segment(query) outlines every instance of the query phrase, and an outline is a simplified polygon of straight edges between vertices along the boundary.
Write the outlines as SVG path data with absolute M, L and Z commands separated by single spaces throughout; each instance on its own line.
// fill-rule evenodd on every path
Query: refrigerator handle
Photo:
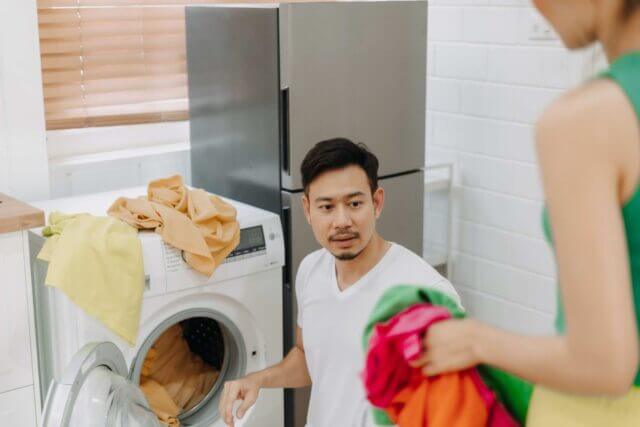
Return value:
M 280 109 L 281 147 L 282 159 L 281 161 L 282 169 L 286 174 L 290 174 L 289 149 L 290 151 L 289 130 L 289 87 L 281 89 L 280 98 Z
M 283 283 L 286 291 L 289 292 L 291 291 L 292 287 L 293 278 L 289 277 L 292 270 L 291 265 L 291 207 L 283 207 L 282 212 L 282 224 L 284 233 L 285 243 L 285 263 L 283 271 L 284 279 Z

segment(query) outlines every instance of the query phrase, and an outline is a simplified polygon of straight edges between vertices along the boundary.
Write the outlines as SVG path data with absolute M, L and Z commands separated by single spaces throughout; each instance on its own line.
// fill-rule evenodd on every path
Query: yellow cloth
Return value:
M 240 231 L 235 208 L 218 197 L 198 188 L 190 190 L 184 185 L 181 177 L 177 175 L 168 178 L 152 181 L 148 186 L 147 196 L 134 199 L 118 198 L 108 210 L 108 214 L 118 218 L 139 229 L 154 229 L 166 243 L 184 251 L 186 262 L 197 271 L 210 276 L 214 271 L 237 246 L 240 240 Z
M 640 388 L 634 387 L 625 395 L 619 398 L 589 397 L 574 396 L 553 391 L 536 385 L 530 405 L 526 425 L 530 427 L 553 427 L 557 426 L 566 427 L 635 427 L 640 426 Z
M 117 219 L 109 217 L 98 217 L 86 214 L 68 215 L 55 212 L 49 216 L 49 227 L 43 229 L 43 234 L 51 235 L 38 255 L 39 259 L 49 262 L 45 284 L 60 289 L 77 305 L 90 315 L 100 321 L 133 346 L 137 336 L 144 283 L 142 251 L 136 229 Z

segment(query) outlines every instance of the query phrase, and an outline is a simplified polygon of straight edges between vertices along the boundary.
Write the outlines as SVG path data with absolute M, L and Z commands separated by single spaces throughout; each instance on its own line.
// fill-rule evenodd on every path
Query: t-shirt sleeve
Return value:
M 459 295 L 450 281 L 444 278 L 429 286 L 449 295 L 457 304 L 460 308 L 464 310 L 464 308 L 462 304 L 461 299 Z
M 297 314 L 297 323 L 298 327 L 303 328 L 303 302 L 304 298 L 305 282 L 307 274 L 308 256 L 300 263 L 296 276 L 295 281 L 295 287 Z

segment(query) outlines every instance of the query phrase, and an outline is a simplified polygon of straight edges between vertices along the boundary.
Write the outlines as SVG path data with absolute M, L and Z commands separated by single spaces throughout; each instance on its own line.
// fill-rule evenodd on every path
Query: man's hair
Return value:
M 342 169 L 348 166 L 354 165 L 363 169 L 367 176 L 372 194 L 378 189 L 378 167 L 379 163 L 377 157 L 362 143 L 357 144 L 346 138 L 335 138 L 319 142 L 307 153 L 301 165 L 302 182 L 305 194 L 308 195 L 309 187 L 312 182 L 320 175 L 328 171 Z

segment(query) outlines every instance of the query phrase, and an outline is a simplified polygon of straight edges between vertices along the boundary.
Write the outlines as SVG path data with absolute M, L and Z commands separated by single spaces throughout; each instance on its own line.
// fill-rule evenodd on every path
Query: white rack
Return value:
M 451 251 L 452 229 L 453 225 L 452 216 L 453 190 L 452 192 L 453 178 L 453 163 L 443 163 L 441 164 L 433 164 L 425 166 L 425 184 L 424 186 L 425 194 L 433 192 L 446 192 L 447 196 L 447 213 L 446 211 L 447 223 L 446 242 L 444 248 L 440 247 L 426 248 L 423 254 L 423 258 L 431 265 L 435 267 L 444 267 L 446 276 L 449 276 L 451 272 Z

